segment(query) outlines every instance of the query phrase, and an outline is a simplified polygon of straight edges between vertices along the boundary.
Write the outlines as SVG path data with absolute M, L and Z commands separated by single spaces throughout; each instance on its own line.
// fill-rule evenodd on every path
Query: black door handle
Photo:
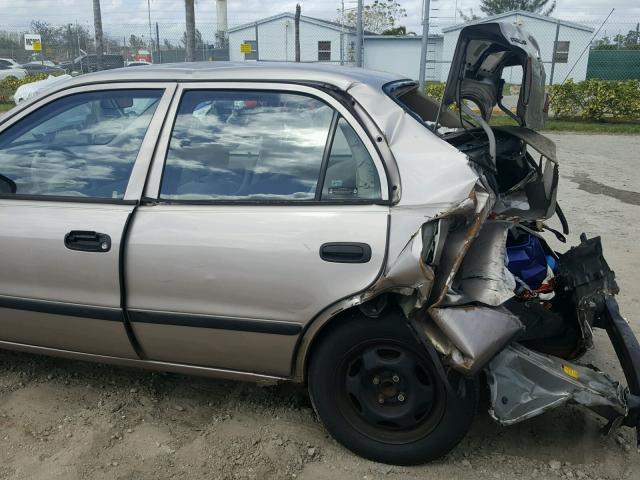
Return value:
M 111 239 L 109 235 L 93 231 L 80 231 L 76 230 L 66 234 L 64 238 L 64 244 L 69 249 L 78 251 L 95 252 L 108 252 L 111 248 Z
M 343 242 L 332 242 L 323 244 L 320 248 L 320 255 L 321 259 L 328 262 L 343 263 L 367 263 L 371 258 L 371 247 L 365 243 Z

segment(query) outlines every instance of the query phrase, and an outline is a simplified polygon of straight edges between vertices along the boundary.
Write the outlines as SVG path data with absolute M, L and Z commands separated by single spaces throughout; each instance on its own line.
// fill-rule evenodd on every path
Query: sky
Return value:
M 92 24 L 92 0 L 0 0 L 0 30 L 27 30 L 31 20 L 38 19 L 54 24 L 63 24 L 77 22 L 88 25 Z M 616 10 L 603 30 L 613 34 L 635 27 L 635 22 L 640 21 L 640 0 L 616 0 L 612 2 L 601 0 L 557 0 L 557 8 L 553 15 L 565 20 L 586 23 L 596 28 L 605 18 L 613 6 Z M 105 33 L 119 38 L 124 32 L 135 31 L 148 34 L 148 17 L 147 0 L 101 0 L 103 23 Z M 230 26 L 238 25 L 278 13 L 295 11 L 296 0 L 228 0 L 228 21 Z M 433 29 L 461 22 L 457 9 L 465 11 L 473 9 L 478 13 L 479 0 L 431 0 L 432 11 L 430 24 Z M 150 0 L 151 22 L 158 22 L 163 29 L 181 30 L 184 22 L 184 3 L 180 0 Z M 340 0 L 299 0 L 304 15 L 332 20 L 336 18 L 337 10 L 341 5 Z M 214 31 L 215 16 L 215 0 L 196 0 L 196 22 L 203 32 Z M 407 26 L 408 31 L 421 32 L 423 0 L 396 0 L 407 10 L 407 17 L 400 22 Z M 345 8 L 355 8 L 355 0 L 345 0 Z M 364 0 L 367 4 L 373 0 Z

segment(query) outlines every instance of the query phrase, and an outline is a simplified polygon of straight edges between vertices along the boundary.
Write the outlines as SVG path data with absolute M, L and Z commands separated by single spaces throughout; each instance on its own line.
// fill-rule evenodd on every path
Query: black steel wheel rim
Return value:
M 339 395 L 339 407 L 346 420 L 360 433 L 376 441 L 392 444 L 400 444 L 414 442 L 429 435 L 440 422 L 445 406 L 445 393 L 444 386 L 437 376 L 434 365 L 426 355 L 402 343 L 389 340 L 375 340 L 358 345 L 344 356 L 337 371 L 336 379 Z

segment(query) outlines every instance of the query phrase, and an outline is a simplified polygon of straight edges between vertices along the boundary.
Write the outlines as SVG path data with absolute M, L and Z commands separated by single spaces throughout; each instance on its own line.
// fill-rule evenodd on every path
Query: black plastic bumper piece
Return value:
M 605 328 L 612 343 L 624 373 L 630 394 L 628 400 L 629 413 L 623 424 L 629 426 L 636 427 L 638 444 L 640 447 L 640 345 L 627 321 L 621 316 L 617 302 L 613 297 L 605 298 L 598 324 Z

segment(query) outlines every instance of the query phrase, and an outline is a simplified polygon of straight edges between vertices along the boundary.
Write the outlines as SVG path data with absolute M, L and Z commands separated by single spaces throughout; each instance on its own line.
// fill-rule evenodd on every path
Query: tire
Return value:
M 308 388 L 314 408 L 330 434 L 341 444 L 355 453 L 370 460 L 397 465 L 413 465 L 429 462 L 444 456 L 460 442 L 469 429 L 476 412 L 478 397 L 477 380 L 451 372 L 448 376 L 451 388 L 447 389 L 427 351 L 414 337 L 400 311 L 389 309 L 384 318 L 374 319 L 358 316 L 348 319 L 327 331 L 312 352 L 308 372 Z

